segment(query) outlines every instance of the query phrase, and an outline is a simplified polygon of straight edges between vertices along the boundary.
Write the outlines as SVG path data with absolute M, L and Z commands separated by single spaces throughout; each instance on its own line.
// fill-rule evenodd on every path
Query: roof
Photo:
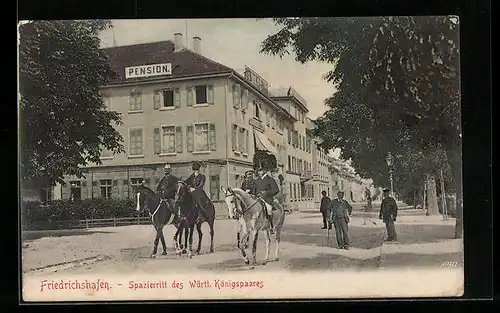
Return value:
M 272 98 L 294 98 L 299 105 L 301 105 L 304 110 L 308 112 L 307 103 L 303 97 L 292 87 L 291 86 L 287 88 L 280 87 L 282 88 L 278 88 L 270 89 L 269 92 Z
M 143 43 L 133 45 L 113 47 L 101 49 L 108 55 L 112 68 L 116 71 L 117 77 L 108 84 L 114 84 L 125 83 L 125 67 L 165 63 L 172 63 L 172 75 L 167 76 L 171 78 L 212 74 L 219 74 L 232 72 L 232 69 L 185 48 L 178 52 L 174 52 L 175 44 L 171 41 L 160 41 L 158 42 Z M 141 80 L 141 78 L 132 80 L 134 81 Z M 162 78 L 162 76 L 158 76 L 155 78 Z

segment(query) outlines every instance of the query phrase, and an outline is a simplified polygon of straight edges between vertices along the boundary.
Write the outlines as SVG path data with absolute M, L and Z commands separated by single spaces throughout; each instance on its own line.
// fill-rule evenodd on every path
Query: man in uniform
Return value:
M 170 206 L 170 210 L 174 210 L 175 205 L 174 204 L 174 200 L 177 188 L 177 183 L 179 179 L 176 176 L 172 175 L 172 170 L 170 164 L 165 164 L 164 169 L 165 173 L 158 184 L 157 189 L 156 187 L 156 192 L 159 193 L 162 199 L 166 199 Z
M 322 229 L 326 229 L 328 226 L 328 229 L 332 229 L 332 226 L 329 220 L 329 213 L 328 215 L 329 206 L 331 199 L 327 196 L 327 192 L 323 190 L 321 194 L 322 194 L 321 202 L 320 207 L 320 213 L 322 213 L 323 221 L 323 225 Z
M 338 244 L 338 248 L 348 250 L 349 248 L 348 230 L 349 216 L 352 212 L 352 207 L 347 201 L 343 199 L 344 192 L 340 191 L 337 194 L 337 199 L 332 200 L 330 203 L 330 220 L 333 224 L 335 228 L 337 242 Z
M 383 191 L 383 199 L 381 203 L 380 213 L 379 214 L 379 218 L 383 220 L 386 225 L 387 233 L 387 237 L 386 241 L 396 241 L 397 237 L 395 228 L 394 221 L 396 221 L 397 213 L 398 209 L 396 201 L 390 195 L 390 190 L 386 188 Z
M 254 176 L 254 172 L 251 170 L 245 172 L 245 177 L 243 182 L 241 186 L 241 189 L 245 191 L 251 195 L 254 196 L 256 195 L 256 190 Z
M 279 188 L 277 185 L 275 180 L 269 174 L 264 167 L 260 166 L 258 170 L 258 176 L 259 176 L 255 182 L 256 188 L 256 193 L 261 197 L 265 204 L 266 211 L 270 224 L 270 233 L 274 235 L 274 227 L 272 219 L 272 212 L 274 201 L 274 196 L 279 192 Z
M 200 173 L 201 164 L 195 161 L 192 166 L 193 173 L 184 181 L 188 186 L 190 192 L 201 214 L 207 219 L 208 215 L 206 209 L 209 199 L 204 190 L 205 179 L 204 175 Z

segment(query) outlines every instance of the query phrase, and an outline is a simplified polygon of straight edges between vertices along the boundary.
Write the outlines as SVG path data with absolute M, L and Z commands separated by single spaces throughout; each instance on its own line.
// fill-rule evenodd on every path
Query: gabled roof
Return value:
M 209 59 L 190 50 L 184 49 L 174 53 L 174 43 L 171 41 L 160 41 L 124 46 L 105 48 L 101 49 L 106 53 L 113 68 L 116 72 L 117 76 L 110 84 L 114 84 L 125 83 L 125 67 L 166 63 L 172 63 L 172 74 L 167 77 L 172 78 L 213 74 L 232 73 L 232 69 Z M 142 79 L 138 78 L 131 81 L 139 81 Z M 158 76 L 155 78 L 162 78 L 162 76 Z

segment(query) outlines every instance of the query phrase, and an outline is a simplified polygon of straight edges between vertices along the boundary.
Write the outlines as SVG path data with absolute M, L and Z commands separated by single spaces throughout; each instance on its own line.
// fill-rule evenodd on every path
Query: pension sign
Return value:
M 143 77 L 147 77 L 165 75 L 172 75 L 172 68 L 171 63 L 166 63 L 162 64 L 145 65 L 129 67 L 125 68 L 125 77 L 126 79 Z

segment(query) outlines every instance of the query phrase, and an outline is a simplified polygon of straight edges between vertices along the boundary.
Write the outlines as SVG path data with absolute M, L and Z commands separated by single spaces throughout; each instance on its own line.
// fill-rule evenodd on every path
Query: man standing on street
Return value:
M 379 214 L 379 218 L 383 220 L 386 225 L 387 233 L 387 239 L 384 241 L 396 241 L 397 237 L 395 228 L 394 221 L 396 221 L 397 213 L 398 209 L 396 201 L 390 195 L 390 190 L 386 188 L 383 191 L 383 199 L 381 203 L 380 213 Z
M 347 201 L 343 199 L 344 192 L 340 191 L 337 194 L 338 198 L 331 201 L 330 204 L 330 220 L 333 224 L 335 228 L 337 242 L 338 244 L 338 248 L 348 250 L 349 248 L 348 230 L 349 216 L 352 212 L 352 207 Z
M 329 220 L 329 213 L 328 215 L 329 205 L 331 200 L 327 195 L 326 191 L 322 191 L 322 195 L 320 207 L 320 212 L 322 213 L 323 221 L 323 225 L 322 229 L 326 229 L 327 227 L 327 222 L 328 224 L 328 229 L 332 229 L 332 226 Z

